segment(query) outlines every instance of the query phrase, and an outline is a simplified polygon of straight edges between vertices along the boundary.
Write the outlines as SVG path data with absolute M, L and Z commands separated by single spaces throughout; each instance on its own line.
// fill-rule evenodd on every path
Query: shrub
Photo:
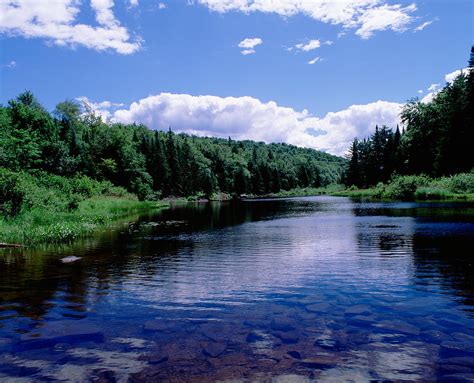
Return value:
M 418 187 L 427 186 L 431 181 L 429 177 L 422 175 L 418 176 L 398 176 L 392 179 L 391 181 L 385 188 L 382 195 L 384 198 L 404 200 L 411 200 L 415 198 L 415 193 Z
M 17 215 L 21 210 L 25 197 L 26 192 L 24 186 L 21 181 L 21 174 L 0 168 L 0 213 L 6 217 L 11 217 Z

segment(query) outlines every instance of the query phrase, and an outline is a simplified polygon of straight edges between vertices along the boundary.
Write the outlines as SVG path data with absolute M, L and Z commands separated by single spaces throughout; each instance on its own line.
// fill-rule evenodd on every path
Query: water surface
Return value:
M 16 378 L 20 381 L 208 381 L 237 379 L 264 381 L 274 378 L 278 381 L 365 381 L 374 380 L 397 381 L 467 381 L 474 378 L 474 205 L 455 203 L 390 203 L 356 202 L 346 198 L 312 197 L 277 200 L 179 205 L 69 246 L 53 246 L 37 250 L 0 250 L 0 381 Z M 66 255 L 82 258 L 70 263 L 60 262 Z

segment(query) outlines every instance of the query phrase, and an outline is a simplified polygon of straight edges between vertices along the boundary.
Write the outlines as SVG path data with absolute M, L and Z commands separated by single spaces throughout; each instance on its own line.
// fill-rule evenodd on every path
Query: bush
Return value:
M 454 193 L 462 194 L 465 193 L 474 193 L 474 173 L 462 173 L 454 175 L 448 178 L 448 189 Z
M 428 186 L 431 180 L 429 177 L 422 175 L 418 176 L 398 176 L 392 179 L 391 181 L 385 188 L 382 195 L 383 198 L 395 199 L 404 200 L 413 200 L 415 197 L 415 193 L 418 187 Z
M 11 217 L 17 215 L 21 210 L 25 197 L 26 192 L 21 180 L 21 175 L 5 169 L 0 168 L 0 213 L 6 217 Z

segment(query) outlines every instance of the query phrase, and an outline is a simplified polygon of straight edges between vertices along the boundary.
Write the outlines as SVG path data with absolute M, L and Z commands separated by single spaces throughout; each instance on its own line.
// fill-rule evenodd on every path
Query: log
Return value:
M 0 248 L 20 248 L 27 247 L 21 244 L 17 244 L 3 243 L 0 242 Z

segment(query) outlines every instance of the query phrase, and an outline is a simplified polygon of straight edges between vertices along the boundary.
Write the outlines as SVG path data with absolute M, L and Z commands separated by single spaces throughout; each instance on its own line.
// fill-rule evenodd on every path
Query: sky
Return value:
M 52 111 L 57 103 L 67 99 L 75 99 L 90 106 L 108 122 L 143 123 L 153 129 L 172 130 L 198 135 L 286 143 L 323 150 L 338 155 L 343 155 L 355 137 L 364 138 L 373 132 L 376 124 L 394 127 L 400 123 L 399 113 L 403 103 L 415 96 L 428 102 L 440 88 L 466 66 L 474 36 L 474 2 L 469 0 L 89 0 L 0 0 L 0 103 L 5 104 L 24 90 L 31 90 L 46 108 Z

